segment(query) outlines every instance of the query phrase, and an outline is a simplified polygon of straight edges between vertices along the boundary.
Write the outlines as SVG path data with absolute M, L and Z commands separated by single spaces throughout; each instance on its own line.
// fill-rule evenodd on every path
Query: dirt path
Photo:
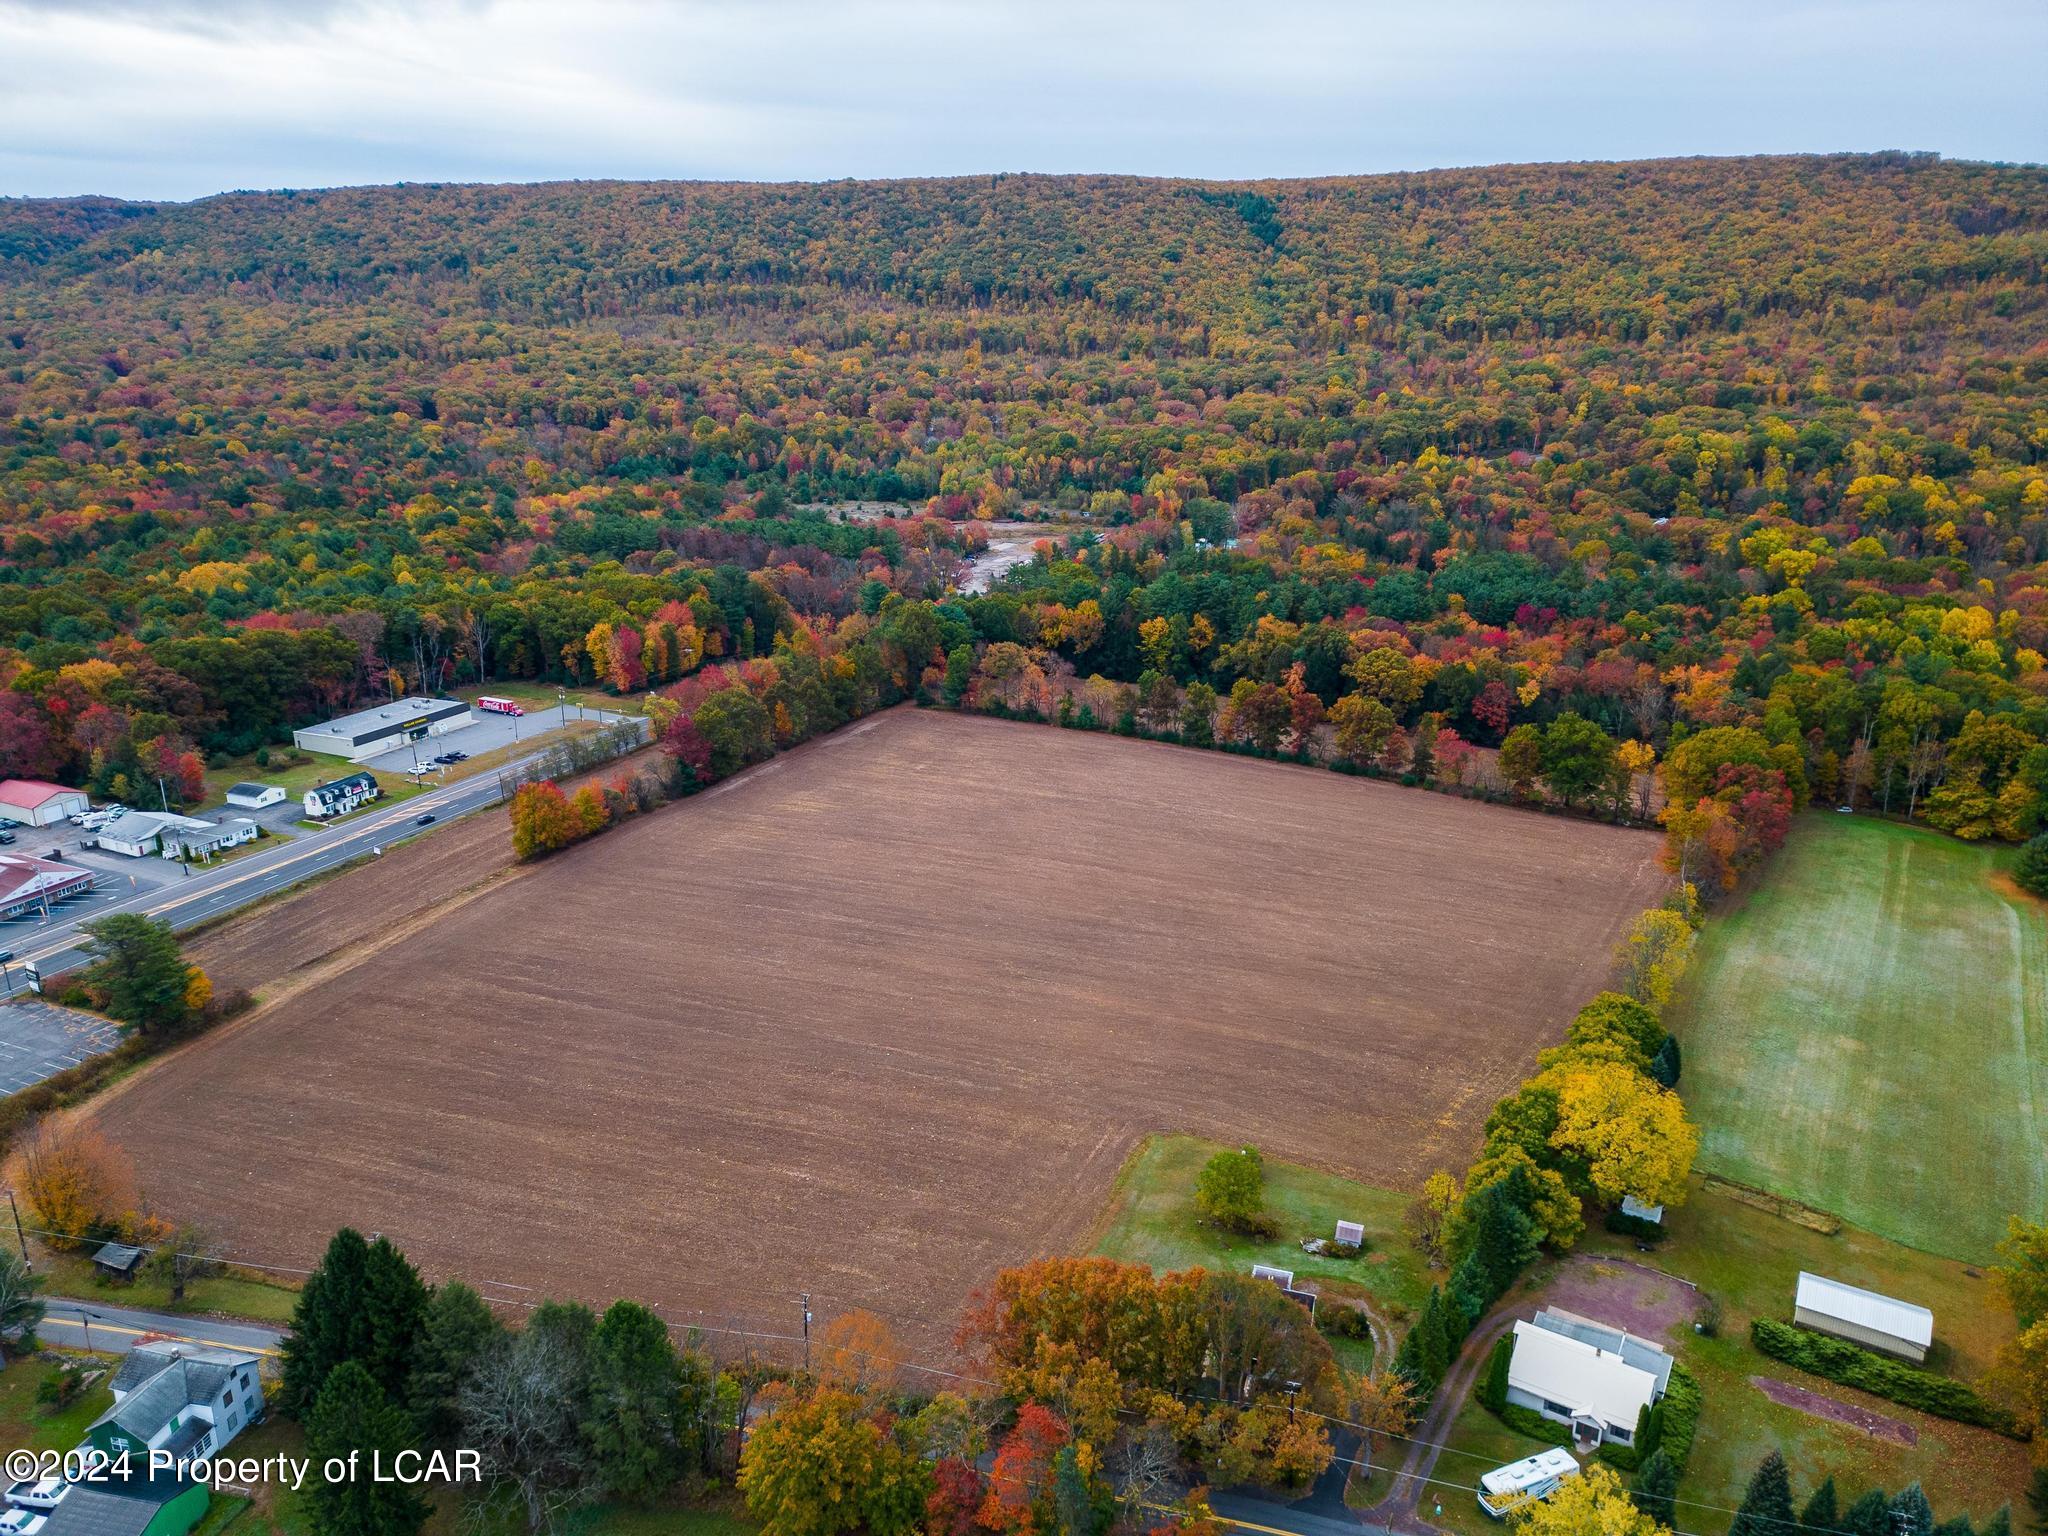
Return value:
M 1385 1498 L 1365 1513 L 1367 1517 L 1407 1536 L 1437 1536 L 1438 1528 L 1421 1519 L 1417 1508 L 1430 1493 L 1432 1477 L 1447 1435 L 1498 1339 L 1509 1331 L 1527 1302 L 1519 1301 L 1497 1309 L 1476 1326 L 1433 1398 L 1429 1412 L 1410 1433 L 1408 1451 Z

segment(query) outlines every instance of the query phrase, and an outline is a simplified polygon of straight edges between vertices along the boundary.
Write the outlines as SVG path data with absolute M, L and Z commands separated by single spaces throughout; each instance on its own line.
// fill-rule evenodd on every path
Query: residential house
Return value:
M 315 819 L 324 819 L 343 814 L 379 797 L 381 791 L 375 777 L 367 772 L 357 772 L 314 787 L 303 794 L 304 814 Z
M 125 1356 L 112 1384 L 115 1402 L 87 1431 L 87 1442 L 114 1457 L 125 1451 L 139 1455 L 163 1449 L 175 1456 L 208 1457 L 217 1453 L 261 1414 L 263 1403 L 259 1356 L 246 1351 L 165 1340 L 140 1342 Z
M 1643 1411 L 1665 1394 L 1673 1362 L 1662 1348 L 1602 1324 L 1556 1308 L 1545 1308 L 1531 1321 L 1515 1321 L 1506 1400 L 1572 1428 L 1576 1445 L 1591 1447 L 1609 1441 L 1630 1446 Z

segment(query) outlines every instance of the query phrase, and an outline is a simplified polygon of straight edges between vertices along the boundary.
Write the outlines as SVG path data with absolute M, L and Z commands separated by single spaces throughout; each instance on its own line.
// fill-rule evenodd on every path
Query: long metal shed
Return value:
M 1802 1270 L 1797 1281 L 1794 1321 L 1802 1326 L 1917 1363 L 1923 1363 L 1932 1341 L 1933 1315 L 1929 1309 Z

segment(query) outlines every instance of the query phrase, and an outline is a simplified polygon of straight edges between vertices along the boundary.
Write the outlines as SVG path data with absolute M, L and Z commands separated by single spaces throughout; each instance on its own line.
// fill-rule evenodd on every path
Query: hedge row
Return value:
M 1983 1399 L 1967 1385 L 1911 1366 L 1850 1343 L 1770 1319 L 1756 1319 L 1750 1328 L 1753 1345 L 1765 1355 L 1830 1380 L 1862 1390 L 1932 1415 L 1993 1430 L 2017 1439 L 2028 1439 L 2027 1431 L 2007 1412 Z

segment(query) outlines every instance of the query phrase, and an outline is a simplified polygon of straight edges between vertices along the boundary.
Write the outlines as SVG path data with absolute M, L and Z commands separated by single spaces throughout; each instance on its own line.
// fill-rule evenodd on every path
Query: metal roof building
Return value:
M 341 756 L 357 762 L 412 741 L 456 729 L 473 722 L 470 706 L 462 700 L 410 696 L 294 731 L 294 742 L 300 750 Z
M 1933 1315 L 1930 1309 L 1804 1271 L 1798 1277 L 1795 1298 L 1794 1321 L 1803 1327 L 1921 1364 L 1932 1342 Z
M 1508 1380 L 1508 1400 L 1573 1428 L 1576 1441 L 1632 1443 L 1639 1416 L 1661 1394 L 1657 1376 L 1615 1353 L 1544 1324 L 1516 1320 Z

